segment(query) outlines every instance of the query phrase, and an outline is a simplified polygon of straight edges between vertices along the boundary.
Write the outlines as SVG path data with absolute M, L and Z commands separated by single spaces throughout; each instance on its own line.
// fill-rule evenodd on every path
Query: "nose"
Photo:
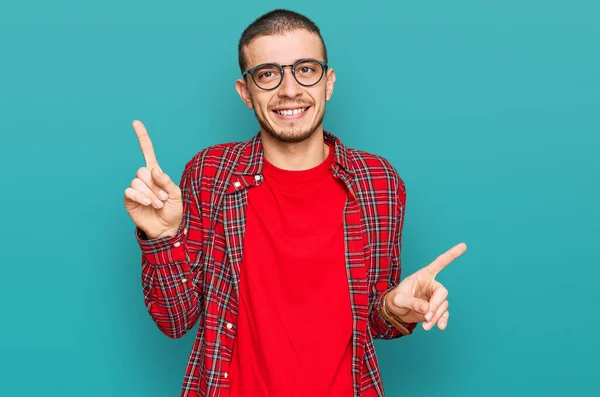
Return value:
M 302 90 L 301 87 L 295 79 L 291 72 L 291 69 L 285 69 L 283 76 L 283 79 L 279 87 L 278 94 L 281 97 L 296 98 L 302 94 Z

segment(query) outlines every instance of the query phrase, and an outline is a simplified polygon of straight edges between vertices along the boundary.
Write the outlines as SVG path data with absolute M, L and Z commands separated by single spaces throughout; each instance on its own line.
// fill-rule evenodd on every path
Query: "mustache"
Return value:
M 271 108 L 290 107 L 308 107 L 313 105 L 313 103 L 308 101 L 300 100 L 292 102 L 289 101 L 281 102 L 279 102 L 271 106 Z

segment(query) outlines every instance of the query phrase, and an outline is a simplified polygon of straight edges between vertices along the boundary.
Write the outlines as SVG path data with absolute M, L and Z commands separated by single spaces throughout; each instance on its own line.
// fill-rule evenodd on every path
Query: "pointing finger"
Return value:
M 147 168 L 151 169 L 154 168 L 160 168 L 156 159 L 152 143 L 145 127 L 141 121 L 135 120 L 132 125 L 136 134 L 138 138 L 141 149 L 145 159 Z
M 465 243 L 460 243 L 441 255 L 436 258 L 428 267 L 428 268 L 434 276 L 438 273 L 450 263 L 455 259 L 462 255 L 466 251 L 467 247 Z

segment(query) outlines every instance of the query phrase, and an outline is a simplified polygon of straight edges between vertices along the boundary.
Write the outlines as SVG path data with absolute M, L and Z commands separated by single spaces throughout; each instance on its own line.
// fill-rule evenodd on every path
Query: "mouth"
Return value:
M 306 107 L 287 108 L 283 109 L 273 109 L 272 111 L 278 118 L 287 120 L 290 119 L 297 119 L 303 117 L 306 113 L 310 106 Z

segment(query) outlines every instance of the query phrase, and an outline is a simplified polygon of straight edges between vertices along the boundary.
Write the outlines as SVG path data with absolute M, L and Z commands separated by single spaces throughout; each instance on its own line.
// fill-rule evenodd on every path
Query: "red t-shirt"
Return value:
M 297 171 L 282 170 L 264 160 L 263 184 L 249 190 L 243 258 L 240 274 L 239 295 L 239 314 L 230 370 L 230 397 L 317 397 L 324 396 L 349 397 L 353 396 L 351 367 L 352 349 L 352 317 L 344 254 L 343 211 L 346 200 L 345 187 L 332 176 L 333 147 L 325 162 L 309 170 Z

